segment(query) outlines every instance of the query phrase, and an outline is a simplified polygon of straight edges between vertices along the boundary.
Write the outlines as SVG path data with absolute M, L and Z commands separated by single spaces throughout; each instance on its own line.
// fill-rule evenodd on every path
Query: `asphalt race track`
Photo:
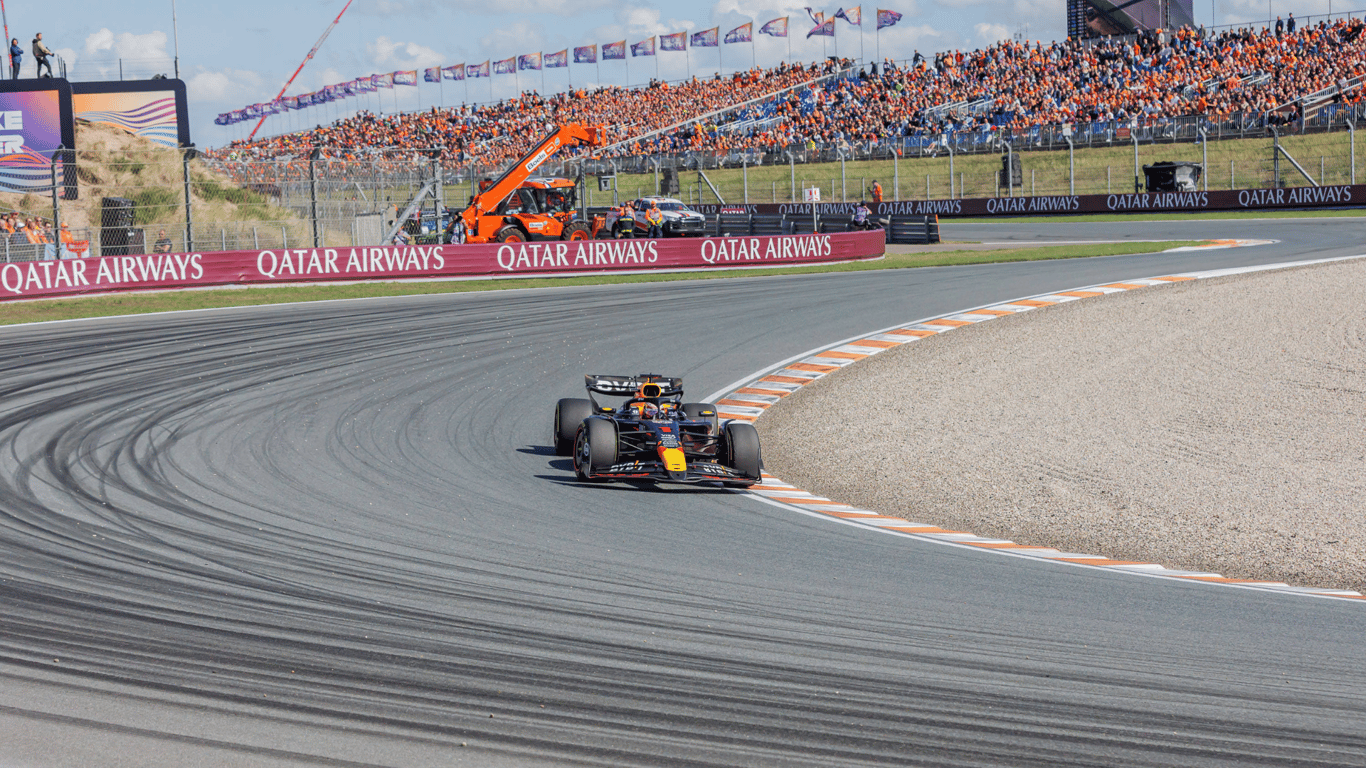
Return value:
M 679 374 L 700 398 L 749 373 L 809 349 L 895 323 L 1051 290 L 1176 272 L 1366 252 L 1366 222 L 1357 218 L 1289 221 L 944 226 L 947 239 L 1000 240 L 1245 237 L 1281 240 L 1267 247 L 1052 262 L 383 299 L 65 323 L 0 329 L 0 607 L 0 766 L 548 765 L 807 766 L 880 765 L 1136 766 L 1366 765 L 1366 604 L 1123 575 L 929 544 L 810 519 L 725 490 L 581 486 L 547 444 L 555 398 L 581 395 L 584 372 Z

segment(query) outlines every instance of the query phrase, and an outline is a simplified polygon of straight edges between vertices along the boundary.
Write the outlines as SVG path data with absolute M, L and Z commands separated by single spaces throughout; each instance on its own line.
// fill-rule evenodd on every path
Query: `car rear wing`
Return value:
M 594 393 L 613 396 L 630 397 L 646 383 L 657 384 L 660 388 L 659 398 L 681 397 L 683 393 L 682 379 L 651 374 L 639 374 L 634 376 L 616 375 L 591 375 L 585 375 L 585 384 L 588 391 Z

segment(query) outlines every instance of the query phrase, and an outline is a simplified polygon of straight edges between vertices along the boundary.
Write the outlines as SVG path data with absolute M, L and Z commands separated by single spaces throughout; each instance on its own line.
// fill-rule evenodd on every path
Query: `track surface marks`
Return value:
M 954 240 L 1275 237 L 1272 247 L 1075 261 L 405 298 L 108 320 L 0 330 L 0 452 L 0 765 L 24 765 L 292 765 L 1276 765 L 1366 765 L 1366 677 L 1361 664 L 1366 611 L 1352 603 L 1149 580 L 915 542 L 800 517 L 724 490 L 580 486 L 547 445 L 554 398 L 578 395 L 584 372 L 682 374 L 695 397 L 807 349 L 890 324 L 1034 293 L 1138 276 L 1359 252 L 1366 225 L 1323 219 L 1304 222 L 945 227 Z

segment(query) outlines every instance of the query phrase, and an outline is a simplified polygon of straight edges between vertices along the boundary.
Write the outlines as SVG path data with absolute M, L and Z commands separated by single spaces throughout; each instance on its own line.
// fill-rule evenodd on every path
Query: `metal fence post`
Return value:
M 1279 132 L 1274 128 L 1270 128 L 1273 135 L 1273 186 L 1277 188 L 1281 187 L 1280 159 L 1279 144 Z
M 789 150 L 788 155 L 790 168 L 791 184 L 790 201 L 794 203 L 797 199 L 796 194 L 795 165 L 795 158 Z
M 187 253 L 194 251 L 191 193 L 191 181 L 189 165 L 191 155 L 194 151 L 194 144 L 182 148 L 182 163 L 184 188 L 185 216 L 186 220 L 184 238 L 184 248 Z
M 1074 144 L 1070 135 L 1063 135 L 1069 147 L 1069 195 L 1075 195 L 1075 181 L 1074 158 Z
M 953 147 L 953 142 L 950 140 L 945 142 L 949 155 L 949 165 L 950 197 L 951 199 L 957 196 L 961 196 L 962 189 L 958 189 L 958 195 L 955 195 L 954 188 L 954 181 L 955 169 L 954 165 L 955 157 L 955 153 Z
M 847 183 L 845 158 L 842 150 L 840 154 L 841 178 L 841 201 L 848 201 L 847 188 Z
M 1131 137 L 1134 149 L 1134 194 L 1141 192 L 1139 162 L 1139 149 L 1137 133 L 1131 127 Z
M 1355 162 L 1355 127 L 1354 120 L 1348 118 L 1345 121 L 1349 134 L 1350 156 L 1350 183 L 1356 185 Z
M 1208 150 L 1208 138 L 1205 130 L 1202 126 L 1199 131 L 1202 148 L 1202 175 L 1204 178 L 1204 191 L 1208 191 Z
M 58 165 L 64 161 L 65 146 L 59 145 L 53 155 L 51 164 L 53 223 L 53 230 L 56 241 L 55 245 L 56 251 L 55 255 L 57 259 L 61 259 L 60 214 L 58 183 Z
M 742 158 L 743 197 L 744 203 L 749 204 L 748 176 L 748 170 L 747 157 Z
M 312 229 L 313 248 L 320 248 L 319 227 L 317 209 L 317 190 L 316 161 L 320 154 L 320 149 L 315 147 L 310 154 L 308 168 L 309 172 L 310 214 Z
M 899 186 L 899 152 L 893 151 L 894 171 L 893 199 L 900 199 Z M 951 157 L 951 165 L 952 163 L 952 155 Z
M 1010 142 L 1006 142 L 1007 152 L 1007 165 L 1004 173 L 1009 187 L 1009 196 L 1014 197 L 1013 167 L 1014 165 L 1013 158 L 1013 147 Z

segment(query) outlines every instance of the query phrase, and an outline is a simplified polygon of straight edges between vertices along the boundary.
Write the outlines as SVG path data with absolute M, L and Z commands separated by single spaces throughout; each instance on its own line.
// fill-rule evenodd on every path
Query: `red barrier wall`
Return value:
M 288 283 L 454 277 L 604 274 L 614 272 L 800 265 L 877 258 L 885 253 L 883 231 L 762 237 L 556 241 L 510 244 L 319 248 L 125 256 L 0 264 L 0 301 L 132 290 L 167 289 L 227 285 L 263 285 Z

